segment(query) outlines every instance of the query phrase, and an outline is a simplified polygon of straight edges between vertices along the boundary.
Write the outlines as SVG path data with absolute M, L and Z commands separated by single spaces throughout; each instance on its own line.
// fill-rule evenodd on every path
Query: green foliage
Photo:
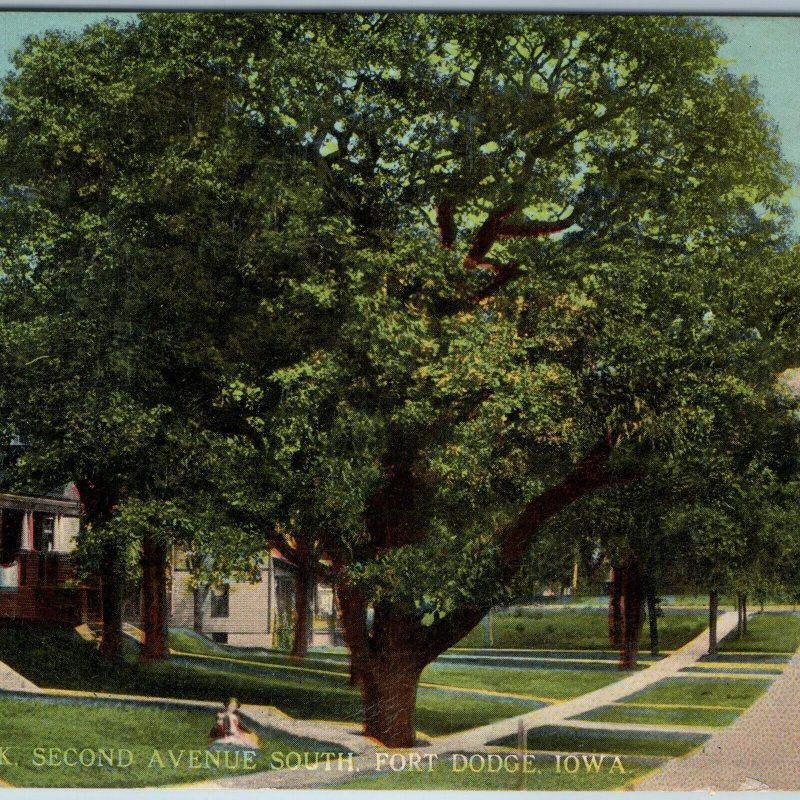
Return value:
M 277 649 L 284 652 L 290 652 L 293 642 L 296 622 L 295 615 L 291 612 L 286 612 L 277 619 L 276 624 L 275 636 Z

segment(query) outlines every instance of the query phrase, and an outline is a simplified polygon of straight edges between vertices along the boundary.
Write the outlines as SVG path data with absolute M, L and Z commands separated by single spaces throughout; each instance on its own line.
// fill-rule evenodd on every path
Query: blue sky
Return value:
M 732 60 L 728 67 L 733 71 L 756 78 L 767 111 L 778 123 L 784 155 L 798 166 L 800 173 L 800 83 L 797 78 L 800 64 L 800 16 L 794 17 L 715 17 L 715 21 L 727 34 L 728 42 L 721 50 L 721 57 Z M 798 221 L 796 228 L 800 229 L 800 190 L 795 186 L 792 202 Z
M 785 156 L 797 165 L 800 174 L 800 82 L 797 78 L 800 64 L 800 16 L 755 17 L 743 16 L 720 16 L 712 18 L 725 31 L 729 40 L 721 52 L 722 57 L 730 60 L 729 69 L 757 79 L 768 112 L 777 122 L 782 134 L 782 145 Z M 6 11 L 0 10 L 0 73 L 13 49 L 20 47 L 26 35 L 52 29 L 78 31 L 88 24 L 104 19 L 110 14 L 91 12 L 60 12 Z M 800 232 L 800 189 L 795 188 L 792 201 L 798 220 L 797 227 Z M 133 18 L 132 14 L 114 13 L 117 18 Z

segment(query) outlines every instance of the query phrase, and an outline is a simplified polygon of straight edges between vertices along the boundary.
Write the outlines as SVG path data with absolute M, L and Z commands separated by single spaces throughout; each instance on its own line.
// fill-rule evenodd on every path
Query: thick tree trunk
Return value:
M 417 686 L 421 671 L 414 666 L 414 653 L 397 650 L 374 656 L 365 667 L 360 687 L 364 710 L 364 734 L 388 747 L 401 748 L 415 746 L 415 730 L 414 719 Z
M 312 574 L 307 564 L 301 564 L 298 569 L 295 587 L 295 624 L 293 640 L 290 656 L 295 659 L 303 659 L 307 653 L 309 636 L 310 592 L 313 585 Z
M 143 538 L 141 559 L 142 571 L 142 591 L 141 626 L 144 633 L 144 640 L 140 654 L 141 660 L 147 662 L 164 660 L 168 656 L 167 637 L 167 594 L 166 575 L 167 549 L 164 543 L 151 533 L 147 533 Z
M 619 670 L 631 670 L 637 667 L 638 643 L 643 621 L 642 612 L 644 596 L 641 566 L 631 557 L 625 564 L 622 581 L 622 599 L 621 603 L 622 619 L 622 643 L 619 666 Z
M 417 683 L 424 667 L 459 641 L 481 621 L 494 603 L 492 591 L 486 591 L 446 614 L 433 624 L 424 625 L 414 609 L 373 608 L 372 623 L 368 625 L 367 602 L 358 587 L 349 582 L 346 569 L 350 556 L 340 559 L 332 548 L 329 554 L 332 560 L 343 633 L 350 652 L 351 681 L 360 688 L 364 707 L 364 733 L 390 747 L 411 747 L 415 741 L 414 708 Z M 606 469 L 610 448 L 609 441 L 598 443 L 559 484 L 550 488 L 528 503 L 517 518 L 503 533 L 495 580 L 497 586 L 504 586 L 516 576 L 530 544 L 547 521 L 576 500 L 603 488 L 630 480 L 630 476 L 613 476 Z M 384 524 L 387 518 L 376 501 L 371 513 L 376 526 L 375 536 L 370 532 L 374 551 L 398 545 L 389 534 L 406 533 L 401 526 Z M 390 494 L 393 508 L 397 509 L 397 497 Z
M 344 576 L 341 565 L 335 563 L 335 598 L 342 627 L 343 636 L 349 652 L 349 669 L 351 685 L 359 685 L 362 665 L 366 658 L 366 641 L 367 637 L 366 616 L 366 605 L 361 594 L 358 589 L 349 584 Z
M 649 622 L 650 636 L 650 654 L 654 656 L 659 656 L 659 642 L 658 631 L 657 608 L 657 598 L 653 592 L 649 592 L 647 598 L 647 610 Z
M 123 577 L 120 567 L 121 557 L 114 542 L 107 542 L 98 567 L 101 589 L 101 601 L 103 620 L 103 630 L 99 654 L 107 661 L 116 661 L 122 659 L 122 623 Z M 96 478 L 84 478 L 76 481 L 85 523 L 93 528 L 100 529 L 111 520 L 116 502 L 116 493 L 110 485 Z
M 718 603 L 718 593 L 715 589 L 709 592 L 709 654 L 713 655 L 717 653 L 717 625 Z
M 611 647 L 618 650 L 622 644 L 622 610 L 621 606 L 622 598 L 622 581 L 623 571 L 622 567 L 614 567 L 612 570 L 612 578 L 610 588 L 610 593 L 608 619 L 609 642 Z
M 745 636 L 747 633 L 747 594 L 743 593 L 742 596 L 742 632 Z
M 116 548 L 108 545 L 101 566 L 101 586 L 103 629 L 100 650 L 101 657 L 108 661 L 117 661 L 122 659 L 122 644 L 123 640 L 122 627 L 123 581 L 119 565 L 120 559 Z

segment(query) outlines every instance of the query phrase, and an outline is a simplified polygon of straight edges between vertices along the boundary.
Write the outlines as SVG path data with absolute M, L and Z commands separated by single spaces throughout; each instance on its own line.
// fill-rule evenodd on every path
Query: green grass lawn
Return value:
M 748 620 L 748 632 L 738 639 L 735 631 L 721 642 L 719 648 L 721 652 L 764 653 L 781 653 L 785 652 L 792 653 L 800 647 L 800 613 L 785 613 L 771 613 L 757 614 Z
M 494 702 L 462 695 L 443 694 L 432 690 L 419 689 L 417 697 L 416 710 L 416 727 L 418 731 L 431 736 L 440 736 L 480 726 L 535 710 L 541 704 L 512 701 Z
M 651 687 L 624 698 L 622 702 L 633 702 L 645 704 L 656 704 L 702 706 L 730 706 L 742 709 L 749 707 L 770 685 L 770 679 L 741 680 L 730 680 L 668 678 L 655 684 Z
M 568 699 L 602 687 L 614 682 L 626 674 L 618 671 L 547 669 L 493 668 L 475 668 L 442 666 L 434 664 L 425 669 L 422 675 L 422 682 L 443 685 L 492 690 L 552 699 Z
M 642 777 L 653 769 L 653 765 L 626 758 L 619 759 L 624 772 L 617 770 L 611 771 L 612 760 L 606 757 L 596 773 L 588 756 L 588 766 L 580 757 L 577 761 L 577 772 L 569 774 L 564 767 L 575 769 L 575 761 L 556 761 L 555 757 L 538 754 L 529 763 L 529 769 L 536 769 L 536 773 L 526 774 L 512 771 L 515 761 L 509 761 L 509 771 L 488 772 L 489 761 L 473 760 L 473 770 L 461 760 L 454 762 L 444 758 L 429 772 L 425 769 L 421 772 L 406 770 L 396 772 L 385 770 L 335 785 L 335 789 L 368 790 L 510 790 L 526 789 L 530 791 L 575 790 L 606 791 L 618 789 L 631 781 Z
M 349 658 L 346 652 L 326 652 L 321 653 L 309 652 L 305 658 L 299 661 L 282 652 L 250 648 L 242 648 L 217 644 L 194 632 L 179 628 L 169 630 L 168 637 L 169 647 L 178 653 L 205 656 L 226 660 L 236 660 L 283 667 L 299 667 L 303 670 L 317 669 L 326 672 L 332 672 L 344 677 L 348 676 L 348 664 Z
M 226 648 L 190 630 L 179 628 L 170 628 L 168 632 L 168 646 L 172 649 L 186 653 L 207 654 L 225 654 Z
M 338 746 L 312 742 L 306 743 L 274 736 L 262 737 L 260 753 L 246 765 L 242 755 L 228 754 L 227 769 L 225 754 L 218 754 L 219 764 L 206 760 L 208 733 L 214 722 L 211 712 L 199 710 L 135 706 L 131 704 L 100 705 L 85 701 L 80 703 L 62 698 L 48 700 L 11 698 L 0 700 L 0 714 L 3 720 L 3 742 L 10 743 L 7 755 L 13 766 L 2 766 L 2 779 L 17 787 L 132 787 L 159 786 L 194 782 L 269 769 L 272 752 L 308 752 L 312 762 L 317 752 L 342 752 Z M 189 750 L 197 751 L 190 761 Z
M 529 731 L 527 735 L 527 746 L 530 751 L 552 751 L 568 753 L 603 753 L 617 755 L 672 757 L 684 755 L 702 744 L 708 739 L 708 735 L 690 732 L 683 733 L 608 731 L 596 729 L 582 729 L 563 726 L 543 726 Z M 512 735 L 491 743 L 501 746 L 515 746 L 516 736 Z
M 528 648 L 609 650 L 607 615 L 603 610 L 565 611 L 525 609 L 513 614 L 495 614 L 493 618 L 494 648 L 524 649 Z M 660 650 L 674 650 L 700 634 L 707 626 L 707 616 L 700 612 L 667 614 L 659 619 Z M 459 643 L 458 647 L 480 648 L 484 646 L 484 626 L 478 626 Z M 649 633 L 647 626 L 643 626 L 639 648 L 644 652 L 649 650 Z
M 725 727 L 734 721 L 740 714 L 741 710 L 725 710 L 694 708 L 689 707 L 681 708 L 649 708 L 614 705 L 602 707 L 591 712 L 579 715 L 577 719 L 618 723 L 641 723 L 659 725 L 680 725 L 704 727 Z
M 352 721 L 361 719 L 361 703 L 358 691 L 346 681 L 346 671 L 333 676 L 299 672 L 277 673 L 228 661 L 174 659 L 161 663 L 142 665 L 137 662 L 135 645 L 127 641 L 125 661 L 111 666 L 102 660 L 94 647 L 69 629 L 11 624 L 0 626 L 0 660 L 43 687 L 180 698 L 221 702 L 234 695 L 244 704 L 273 705 L 295 718 Z M 434 690 L 419 689 L 416 720 L 418 730 L 427 735 L 438 736 L 485 724 L 539 708 L 539 703 L 447 694 Z
M 517 694 L 543 698 L 568 699 L 614 682 L 622 676 L 615 668 L 616 660 L 610 661 L 605 670 L 598 669 L 566 668 L 562 665 L 557 669 L 506 667 L 492 664 L 492 669 L 473 664 L 451 666 L 449 662 L 430 665 L 423 673 L 421 682 L 434 685 Z M 302 675 L 307 669 L 313 677 L 315 669 L 322 674 L 344 678 L 348 676 L 346 654 L 328 653 L 317 655 L 310 653 L 301 663 L 279 653 L 223 647 L 207 641 L 191 632 L 170 631 L 170 646 L 176 651 L 201 655 L 210 659 L 206 662 L 209 667 L 220 666 L 235 662 L 261 664 L 283 670 L 287 676 Z

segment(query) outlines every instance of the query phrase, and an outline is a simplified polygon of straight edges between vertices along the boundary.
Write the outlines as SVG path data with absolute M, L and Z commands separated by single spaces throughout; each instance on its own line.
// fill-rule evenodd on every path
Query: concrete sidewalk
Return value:
M 0 691 L 13 692 L 40 693 L 44 692 L 39 687 L 4 663 L 0 661 Z
M 716 734 L 697 752 L 684 758 L 674 759 L 637 786 L 637 790 L 691 791 L 770 790 L 800 790 L 800 656 L 795 655 L 785 670 L 765 693 L 732 725 Z
M 708 629 L 671 655 L 614 683 L 570 700 L 542 708 L 530 713 L 436 740 L 433 747 L 439 752 L 468 751 L 483 747 L 487 742 L 516 734 L 520 719 L 526 730 L 547 725 L 557 725 L 569 718 L 615 702 L 627 696 L 644 689 L 665 678 L 674 676 L 706 655 L 708 650 Z M 719 616 L 717 624 L 718 636 L 720 640 L 734 629 L 737 623 L 737 612 L 729 611 Z
M 554 724 L 577 728 L 678 731 L 699 730 L 685 726 L 653 726 L 630 723 L 599 723 L 568 718 L 606 705 L 650 686 L 663 678 L 675 675 L 707 654 L 709 634 L 707 630 L 682 648 L 658 662 L 610 685 L 570 700 L 545 707 L 527 714 L 498 722 L 468 731 L 436 739 L 428 746 L 419 748 L 420 753 L 478 752 L 486 749 L 488 742 L 509 735 L 516 734 L 520 718 L 526 729 Z M 348 772 L 324 772 L 308 770 L 276 770 L 194 785 L 198 788 L 326 788 L 356 776 Z M 375 770 L 376 756 L 380 749 L 360 735 L 359 726 L 333 726 L 329 723 L 293 720 L 281 722 L 282 730 L 306 737 L 336 741 L 349 747 L 354 754 L 353 768 L 362 775 Z M 721 639 L 733 630 L 737 623 L 737 612 L 726 612 L 718 618 L 718 635 Z M 252 707 L 242 709 L 248 717 L 269 727 L 274 719 L 254 714 Z

